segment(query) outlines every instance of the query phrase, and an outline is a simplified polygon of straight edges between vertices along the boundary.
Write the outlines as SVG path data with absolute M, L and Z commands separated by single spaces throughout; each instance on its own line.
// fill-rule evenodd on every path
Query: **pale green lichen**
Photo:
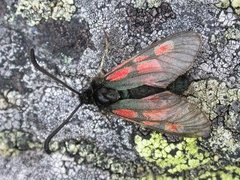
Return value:
M 198 173 L 198 176 L 193 178 L 184 178 L 180 176 L 176 177 L 173 178 L 172 176 L 162 175 L 157 175 L 157 176 L 152 173 L 150 173 L 142 177 L 141 176 L 141 180 L 155 180 L 153 179 L 162 180 L 172 180 L 172 179 L 176 180 L 191 179 L 200 180 L 204 180 L 208 179 L 215 180 L 219 179 L 226 180 L 239 180 L 240 172 L 240 167 L 229 165 L 219 170 L 213 167 L 210 167 L 209 170 L 208 170 L 204 172 Z
M 240 89 L 234 89 L 236 88 L 231 89 L 227 87 L 226 83 L 222 82 L 218 82 L 217 80 L 203 80 L 201 81 L 193 82 L 185 93 L 189 101 L 199 106 L 202 110 L 207 116 L 211 120 L 218 116 L 218 106 L 226 107 L 226 108 L 231 106 L 233 102 L 240 102 Z M 228 129 L 222 126 L 218 126 L 213 129 L 211 138 L 209 140 L 210 146 L 214 151 L 218 149 L 227 154 L 229 153 L 234 154 L 236 150 L 240 148 L 240 144 L 234 137 L 233 133 Z M 226 125 L 233 130 L 237 128 L 237 124 L 238 112 L 235 112 L 228 108 L 228 113 L 224 113 L 223 116 L 225 124 Z
M 229 27 L 225 33 L 226 40 L 227 39 L 229 39 L 240 40 L 240 29 L 234 26 L 234 25 L 230 27 Z
M 206 164 L 210 161 L 209 153 L 198 147 L 196 138 L 184 138 L 183 142 L 177 143 L 169 143 L 163 138 L 161 134 L 157 133 L 152 133 L 149 140 L 144 139 L 139 136 L 135 136 L 136 149 L 140 156 L 144 157 L 147 161 L 151 162 L 155 162 L 160 168 L 164 168 L 168 173 L 173 174 L 181 172 L 187 170 L 193 169 Z
M 67 153 L 76 158 L 75 161 L 78 164 L 86 163 L 90 163 L 94 166 L 99 167 L 102 169 L 108 169 L 111 173 L 112 175 L 111 179 L 119 179 L 119 177 L 123 174 L 132 174 L 130 175 L 134 176 L 137 174 L 141 174 L 145 171 L 144 167 L 140 164 L 136 165 L 133 161 L 122 160 L 119 158 L 111 156 L 102 151 L 92 144 L 88 142 L 82 141 L 69 140 L 69 141 L 64 142 L 65 146 L 61 146 L 60 152 L 63 153 Z
M 238 154 L 240 148 L 240 144 L 238 140 L 234 138 L 234 134 L 229 130 L 224 128 L 223 126 L 220 126 L 218 127 L 212 131 L 212 135 L 210 139 L 208 140 L 209 144 L 209 147 L 214 151 L 221 151 L 221 157 L 225 159 L 229 159 L 233 162 L 239 161 L 240 160 L 239 157 L 236 157 L 236 154 Z M 233 158 L 230 157 L 233 156 Z
M 6 130 L 1 132 L 0 133 L 0 156 L 6 157 L 9 156 L 18 155 L 21 151 L 25 150 L 36 149 L 43 147 L 42 146 L 40 143 L 35 140 L 31 139 L 31 134 L 16 130 L 10 131 L 11 130 Z
M 220 8 L 225 8 L 229 7 L 230 3 L 230 1 L 228 0 L 220 0 L 217 4 L 216 2 L 216 6 Z
M 157 165 L 163 170 L 162 175 L 157 175 L 150 172 L 143 176 L 141 180 L 157 179 L 159 180 L 172 179 L 172 178 L 180 180 L 184 178 L 178 175 L 180 173 L 193 170 L 197 170 L 199 176 L 193 179 L 217 179 L 217 177 L 221 177 L 221 179 L 235 179 L 239 178 L 240 174 L 240 169 L 238 166 L 230 165 L 224 166 L 218 165 L 219 159 L 218 155 L 212 156 L 208 152 L 197 145 L 197 139 L 193 138 L 184 138 L 183 142 L 175 143 L 168 143 L 160 134 L 156 133 L 152 133 L 151 138 L 147 140 L 142 138 L 139 136 L 135 136 L 136 149 L 141 157 L 144 157 L 148 162 L 153 162 Z M 178 177 L 175 177 L 177 173 Z
M 136 148 L 140 156 L 144 157 L 147 161 L 156 163 L 160 168 L 165 170 L 165 172 L 172 174 L 178 173 L 187 170 L 198 169 L 196 168 L 205 166 L 217 169 L 210 163 L 214 162 L 218 162 L 219 158 L 231 159 L 230 154 L 234 154 L 235 151 L 240 148 L 240 143 L 238 143 L 236 139 L 234 139 L 232 132 L 222 126 L 218 126 L 213 129 L 211 137 L 208 140 L 209 146 L 214 152 L 217 151 L 221 153 L 214 156 L 210 156 L 208 151 L 206 151 L 197 145 L 198 139 L 190 138 L 184 138 L 183 142 L 177 143 L 169 143 L 159 134 L 155 133 L 151 134 L 151 138 L 148 140 L 144 139 L 139 136 L 135 136 Z M 202 110 L 209 117 L 210 121 L 218 116 L 217 107 L 220 104 L 227 107 L 231 106 L 234 101 L 240 101 L 240 89 L 229 89 L 225 83 L 218 82 L 217 80 L 203 80 L 201 81 L 193 82 L 185 93 L 189 101 L 199 106 Z M 237 117 L 237 114 L 232 114 L 224 113 L 224 121 L 226 122 L 231 121 L 231 125 Z M 224 157 L 221 155 L 224 154 Z M 231 176 L 231 173 L 228 175 Z
M 55 20 L 63 20 L 70 21 L 72 16 L 76 10 L 76 7 L 73 0 L 65 0 L 55 1 L 57 0 L 52 1 L 44 0 L 20 0 L 17 6 L 16 16 L 17 15 L 19 15 L 26 19 L 28 24 L 31 26 L 33 26 L 37 24 L 42 20 L 47 20 L 51 18 Z
M 148 173 L 150 174 L 147 174 L 139 179 L 144 180 L 174 180 L 172 179 L 177 180 L 184 180 L 183 177 L 174 177 L 174 178 L 170 176 L 162 175 L 157 175 L 157 176 L 152 173 Z
M 0 95 L 0 110 L 6 109 L 15 105 L 18 106 L 22 105 L 21 104 L 22 98 L 21 94 L 17 91 L 8 90 L 4 90 Z
M 235 139 L 232 131 L 237 131 L 239 126 L 238 119 L 238 112 L 230 108 L 234 102 L 240 102 L 240 89 L 231 89 L 227 87 L 226 83 L 222 82 L 218 82 L 217 80 L 204 80 L 200 81 L 194 82 L 189 86 L 189 89 L 185 93 L 189 101 L 199 106 L 202 110 L 207 116 L 211 120 L 215 118 L 220 115 L 223 119 L 225 125 L 232 130 L 226 128 L 222 126 L 218 126 L 213 129 L 211 133 L 212 134 L 209 140 L 210 146 L 214 151 L 218 150 L 225 154 L 228 159 L 230 159 L 229 154 L 233 154 L 237 153 L 236 149 L 240 149 L 240 144 L 237 139 Z M 218 106 L 227 108 L 228 113 L 224 113 L 218 112 Z M 239 160 L 235 158 L 230 160 L 235 161 Z
M 66 148 L 68 152 L 74 155 L 77 153 L 80 146 L 81 145 L 76 145 L 74 142 L 70 141 L 68 142 L 66 142 Z
M 216 108 L 218 104 L 229 106 L 234 101 L 240 101 L 240 89 L 231 89 L 227 87 L 226 83 L 222 82 L 218 82 L 217 80 L 204 80 L 200 81 L 194 82 L 189 86 L 189 89 L 184 93 L 187 97 L 188 101 L 193 103 L 199 106 L 202 110 L 202 111 L 208 115 L 209 119 L 213 119 L 217 117 L 217 115 Z
M 55 141 L 52 143 L 50 143 L 49 147 L 50 145 L 50 150 L 54 152 L 60 149 L 60 147 L 59 142 Z M 65 152 L 65 148 L 61 148 L 63 149 L 61 150 Z
M 238 0 L 232 0 L 232 4 L 233 8 L 240 8 L 240 1 Z
M 225 8 L 231 7 L 233 8 L 236 14 L 240 15 L 240 1 L 238 0 L 220 0 L 217 4 L 216 2 L 216 6 L 219 8 L 222 8 L 227 9 Z
M 17 149 L 14 149 L 12 143 L 9 142 L 14 142 L 15 140 L 15 136 L 12 135 L 14 134 L 9 133 L 11 134 L 9 134 L 5 132 L 1 132 L 0 135 L 0 155 L 5 157 L 8 156 L 13 155 L 11 154 L 16 154 L 19 152 L 15 150 Z
M 220 179 L 229 180 L 227 179 L 232 180 L 238 180 L 240 175 L 240 167 L 229 165 L 220 170 L 215 170 L 214 168 L 211 172 L 210 170 L 205 172 L 205 173 L 202 174 L 198 177 L 195 179 Z

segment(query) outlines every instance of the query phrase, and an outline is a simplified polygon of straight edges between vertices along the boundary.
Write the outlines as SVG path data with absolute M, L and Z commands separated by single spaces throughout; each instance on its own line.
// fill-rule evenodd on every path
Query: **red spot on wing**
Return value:
M 160 69 L 162 69 L 160 64 L 157 59 L 153 59 L 155 60 L 151 60 L 144 62 L 143 62 L 137 65 L 137 69 L 136 67 L 138 73 L 141 74 L 149 73 L 154 72 L 158 72 L 162 70 Z
M 112 69 L 111 71 L 106 74 L 106 76 L 107 76 L 113 72 L 114 71 L 118 69 L 119 69 L 132 60 L 132 58 L 125 60 L 120 64 Z
M 140 62 L 147 59 L 149 56 L 145 55 L 139 55 L 141 56 L 137 56 L 134 60 L 134 62 Z
M 159 121 L 164 120 L 164 116 L 165 118 L 167 114 L 168 113 L 166 109 L 165 110 L 163 109 L 159 110 L 160 109 L 156 110 L 151 110 L 145 111 L 142 113 L 144 117 L 145 117 L 149 120 L 155 121 Z
M 132 119 L 136 118 L 138 114 L 136 114 L 138 113 L 132 110 L 126 109 L 115 109 L 117 110 L 112 110 L 113 113 L 119 115 L 119 116 L 127 118 Z
M 165 43 L 158 45 L 160 46 L 155 47 L 154 50 L 155 55 L 159 56 L 160 55 L 168 52 L 172 52 L 171 51 L 174 47 L 174 45 L 172 41 L 166 41 L 168 42 L 163 42 Z
M 120 80 L 124 78 L 131 72 L 132 72 L 132 68 L 130 67 L 126 67 L 121 69 L 120 69 L 107 76 L 106 75 L 106 80 L 113 81 L 115 81 Z
M 182 126 L 176 123 L 166 123 L 165 126 L 165 130 L 171 132 L 177 132 L 182 131 Z

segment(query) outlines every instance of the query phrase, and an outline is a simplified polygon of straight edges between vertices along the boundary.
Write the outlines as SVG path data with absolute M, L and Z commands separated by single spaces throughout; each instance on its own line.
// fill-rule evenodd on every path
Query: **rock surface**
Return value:
M 0 8 L 0 161 L 1 179 L 147 179 L 155 177 L 162 179 L 177 177 L 181 179 L 205 178 L 239 179 L 240 173 L 240 39 L 239 1 L 235 0 L 224 0 L 218 1 L 210 0 L 194 1 L 176 0 L 169 1 L 155 0 L 124 0 L 120 1 L 94 0 L 49 0 L 1 0 Z M 145 47 L 157 40 L 174 33 L 189 30 L 199 32 L 203 40 L 202 48 L 193 67 L 186 75 L 191 83 L 188 89 L 184 94 L 188 100 L 197 104 L 212 122 L 211 136 L 206 139 L 185 138 L 167 135 L 143 129 L 111 114 L 103 113 L 94 105 L 83 105 L 70 122 L 53 140 L 51 147 L 55 152 L 48 156 L 43 150 L 42 144 L 53 128 L 69 115 L 78 103 L 78 98 L 63 87 L 34 69 L 29 60 L 30 47 L 35 49 L 39 63 L 80 92 L 89 86 L 90 79 L 97 76 L 99 65 L 105 50 L 106 31 L 110 45 L 103 69 L 107 72 L 125 59 L 129 58 Z

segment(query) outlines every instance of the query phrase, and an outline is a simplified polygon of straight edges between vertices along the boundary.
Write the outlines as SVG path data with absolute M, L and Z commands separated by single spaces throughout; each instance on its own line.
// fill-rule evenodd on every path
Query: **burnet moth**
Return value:
M 90 88 L 81 93 L 71 87 L 41 67 L 36 61 L 33 48 L 30 52 L 30 59 L 35 68 L 64 86 L 79 96 L 80 103 L 63 123 L 54 130 L 47 138 L 44 144 L 44 148 L 47 153 L 51 153 L 49 146 L 51 140 L 65 124 L 66 125 L 82 104 L 93 103 L 127 120 L 161 132 L 172 133 L 184 136 L 197 137 L 203 136 L 204 137 L 208 136 L 210 131 L 210 122 L 207 118 L 196 105 L 189 103 L 185 97 L 177 95 L 169 91 L 167 87 L 181 75 L 191 68 L 195 58 L 201 45 L 201 38 L 199 34 L 194 32 L 183 32 L 171 36 L 156 42 L 133 57 L 124 61 L 119 65 L 114 68 L 108 73 L 100 78 L 92 80 Z M 154 91 L 146 97 L 136 96 L 134 92 L 139 92 L 142 87 L 146 87 L 158 89 L 158 91 Z

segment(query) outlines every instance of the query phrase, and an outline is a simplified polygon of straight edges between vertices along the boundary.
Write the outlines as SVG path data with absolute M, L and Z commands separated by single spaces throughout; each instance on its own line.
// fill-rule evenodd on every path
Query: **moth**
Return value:
M 139 124 L 157 131 L 192 137 L 207 137 L 210 132 L 210 122 L 203 112 L 194 104 L 189 103 L 185 97 L 177 95 L 168 90 L 168 86 L 180 76 L 192 67 L 195 58 L 201 46 L 201 37 L 198 33 L 192 32 L 181 32 L 156 42 L 136 55 L 124 61 L 102 77 L 94 79 L 91 83 L 90 88 L 81 93 L 71 87 L 44 69 L 37 63 L 33 49 L 30 50 L 30 59 L 35 68 L 64 86 L 79 96 L 80 103 L 63 123 L 54 130 L 47 138 L 44 143 L 44 148 L 47 153 L 51 153 L 49 146 L 51 140 L 65 124 L 66 125 L 82 104 L 87 103 L 94 103 L 100 107 L 106 109 L 114 114 L 119 116 L 128 121 Z M 141 88 L 143 87 L 150 89 L 150 93 L 147 96 L 141 95 Z M 154 91 L 151 89 L 158 89 Z

